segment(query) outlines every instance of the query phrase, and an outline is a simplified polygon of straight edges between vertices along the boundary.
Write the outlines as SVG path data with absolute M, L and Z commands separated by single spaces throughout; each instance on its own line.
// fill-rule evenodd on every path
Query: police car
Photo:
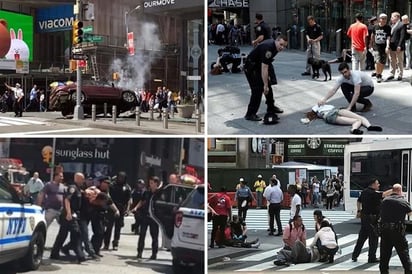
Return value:
M 18 260 L 19 266 L 26 270 L 37 270 L 41 263 L 44 249 L 47 229 L 44 214 L 41 207 L 27 203 L 17 193 L 4 176 L 0 173 L 0 264 Z
M 196 185 L 196 186 L 176 184 L 168 184 L 154 194 L 151 200 L 149 210 L 152 217 L 157 222 L 167 238 L 171 240 L 167 248 L 170 248 L 173 260 L 173 270 L 175 274 L 188 273 L 190 268 L 195 270 L 191 273 L 204 273 L 204 259 L 205 233 L 204 220 L 205 216 L 204 203 L 204 185 Z

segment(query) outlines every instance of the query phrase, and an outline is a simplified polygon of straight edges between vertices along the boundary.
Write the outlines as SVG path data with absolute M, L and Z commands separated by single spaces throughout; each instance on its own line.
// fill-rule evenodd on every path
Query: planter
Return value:
M 178 111 L 178 116 L 182 118 L 192 118 L 192 115 L 195 110 L 195 105 L 177 105 L 176 107 Z

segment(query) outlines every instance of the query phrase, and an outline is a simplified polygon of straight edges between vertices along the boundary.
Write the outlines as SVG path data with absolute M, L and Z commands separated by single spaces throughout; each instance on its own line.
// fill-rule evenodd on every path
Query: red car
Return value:
M 92 104 L 96 104 L 96 108 L 99 113 L 103 112 L 104 103 L 107 103 L 108 109 L 107 108 L 108 113 L 111 113 L 111 109 L 113 105 L 117 105 L 117 114 L 131 109 L 135 107 L 137 103 L 137 99 L 135 94 L 133 91 L 116 88 L 113 84 L 91 81 L 83 81 L 81 91 L 81 103 L 83 106 L 85 113 L 91 113 L 91 108 Z M 49 101 L 49 110 L 61 111 L 63 116 L 65 116 L 74 113 L 74 108 L 76 104 L 76 83 L 71 83 L 67 84 L 60 84 L 53 88 L 50 94 Z

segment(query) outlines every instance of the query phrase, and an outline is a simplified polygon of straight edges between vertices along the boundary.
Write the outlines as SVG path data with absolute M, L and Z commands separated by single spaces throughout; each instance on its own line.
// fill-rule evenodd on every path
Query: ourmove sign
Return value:
M 145 12 L 155 12 L 179 10 L 190 8 L 194 8 L 198 7 L 201 8 L 205 5 L 204 4 L 203 0 L 146 0 L 143 2 L 143 6 L 145 10 Z
M 151 1 L 145 1 L 144 4 L 144 8 L 149 8 L 154 7 L 165 6 L 174 5 L 176 0 L 153 0 Z
M 249 0 L 211 0 L 213 1 L 209 1 L 209 8 L 245 8 L 249 7 Z
M 53 32 L 60 31 L 71 30 L 74 18 L 73 9 L 73 5 L 61 5 L 52 7 L 37 9 L 36 14 L 36 32 Z

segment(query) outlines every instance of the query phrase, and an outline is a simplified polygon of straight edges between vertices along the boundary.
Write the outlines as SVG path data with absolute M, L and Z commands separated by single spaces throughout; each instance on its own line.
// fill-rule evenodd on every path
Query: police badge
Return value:
M 270 51 L 266 51 L 265 56 L 265 58 L 270 59 L 272 56 L 272 52 Z

